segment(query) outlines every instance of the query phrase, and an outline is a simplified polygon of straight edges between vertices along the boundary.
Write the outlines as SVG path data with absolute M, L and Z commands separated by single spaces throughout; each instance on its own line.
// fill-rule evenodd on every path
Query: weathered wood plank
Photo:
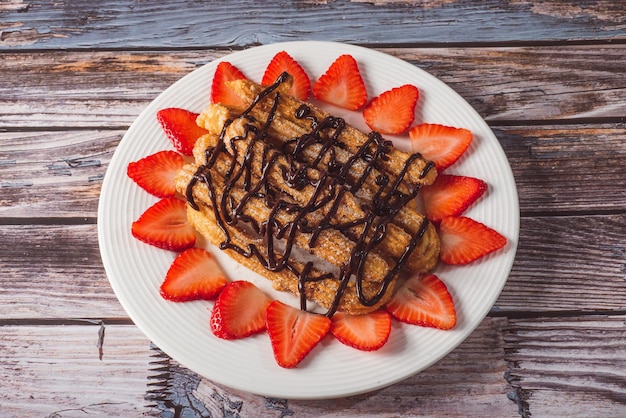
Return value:
M 144 398 L 151 359 L 148 352 L 149 342 L 134 326 L 105 326 L 103 354 L 100 360 L 98 346 L 100 326 L 0 326 L 0 378 L 4 384 L 0 396 L 0 415 L 7 417 L 42 416 L 57 417 L 79 417 L 89 414 L 105 417 L 139 416 L 150 411 Z
M 525 417 L 583 416 L 606 417 L 623 416 L 626 406 L 626 317 L 622 316 L 563 318 L 539 318 L 531 320 L 510 320 L 504 331 L 504 342 L 505 358 L 512 367 L 507 377 L 510 383 L 517 388 L 517 398 Z
M 510 313 L 576 311 L 622 311 L 626 305 L 625 261 L 626 257 L 626 215 L 613 215 L 522 218 L 520 244 L 510 278 L 493 309 Z M 0 319 L 25 318 L 90 318 L 127 317 L 109 286 L 99 255 L 96 225 L 2 225 L 0 229 L 0 280 L 2 287 L 0 294 Z
M 622 118 L 626 112 L 626 87 L 623 82 L 623 69 L 626 64 L 626 45 L 593 46 L 492 48 L 431 48 L 381 49 L 428 71 L 448 84 L 469 102 L 488 121 L 498 124 L 527 120 L 544 121 L 567 119 Z M 94 52 L 3 53 L 2 75 L 0 79 L 0 128 L 97 127 L 127 127 L 149 102 L 172 83 L 199 66 L 227 53 L 222 50 L 163 52 Z
M 509 399 L 514 390 L 504 378 L 508 366 L 504 360 L 503 339 L 498 320 L 487 319 L 469 338 L 447 357 L 423 372 L 393 386 L 372 393 L 331 401 L 306 401 L 269 399 L 223 387 L 197 375 L 150 346 L 135 326 L 105 326 L 102 361 L 98 357 L 97 346 L 99 326 L 0 326 L 0 360 L 3 365 L 0 376 L 7 384 L 0 397 L 2 415 L 25 416 L 48 416 L 55 412 L 62 416 L 78 416 L 87 412 L 103 416 L 137 416 L 141 413 L 163 416 L 256 416 L 271 417 L 288 416 L 311 417 L 334 416 L 366 416 L 386 417 L 400 414 L 419 415 L 441 414 L 487 416 L 516 416 L 518 406 Z
M 626 209 L 626 140 L 626 129 L 617 125 L 592 125 L 525 127 L 498 127 L 496 132 L 513 169 L 523 214 L 567 213 L 601 211 L 622 211 Z M 100 187 L 111 157 L 125 131 L 70 131 L 18 132 L 0 133 L 0 219 L 14 217 L 96 217 Z
M 208 6 L 201 2 L 160 1 L 157 5 L 147 2 L 108 1 L 95 4 L 75 1 L 57 2 L 12 0 L 0 6 L 0 48 L 77 48 L 198 47 L 208 46 L 235 47 L 264 43 L 305 39 L 342 41 L 352 43 L 385 44 L 391 39 L 397 43 L 501 42 L 518 41 L 625 39 L 626 33 L 623 24 L 626 19 L 626 11 L 621 3 L 609 0 L 576 2 L 566 5 L 556 0 L 544 2 L 491 0 L 479 2 L 430 0 L 426 1 L 319 1 L 262 3 L 246 0 L 217 2 Z

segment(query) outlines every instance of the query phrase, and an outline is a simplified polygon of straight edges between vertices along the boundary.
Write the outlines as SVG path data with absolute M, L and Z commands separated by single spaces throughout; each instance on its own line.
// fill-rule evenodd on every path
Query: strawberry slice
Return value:
M 423 276 L 415 275 L 402 284 L 391 299 L 386 305 L 386 309 L 390 312 L 393 317 L 402 322 L 410 324 L 447 330 L 452 328 L 457 324 L 456 312 L 453 299 L 443 281 L 433 274 Z
M 169 150 L 164 150 L 130 163 L 127 168 L 127 175 L 138 185 L 146 191 L 154 196 L 162 198 L 167 197 L 173 197 L 176 193 L 174 179 L 179 169 L 183 168 L 184 162 L 183 156 L 176 152 Z
M 425 158 L 434 162 L 438 171 L 441 172 L 458 160 L 469 146 L 473 138 L 471 131 L 463 128 L 458 128 L 435 124 L 430 124 L 424 123 L 415 126 L 408 132 L 412 143 L 413 152 L 419 152 Z
M 243 338 L 258 333 L 266 328 L 265 316 L 267 307 L 272 300 L 251 282 L 239 280 L 227 284 L 218 297 L 213 308 L 210 321 L 210 327 L 214 335 L 220 338 L 227 339 L 234 339 Z
M 305 101 L 310 97 L 311 91 L 311 83 L 308 75 L 301 65 L 295 60 L 285 51 L 279 51 L 273 58 L 268 65 L 263 76 L 261 84 L 268 86 L 273 84 L 284 71 L 293 76 L 293 83 L 291 88 L 289 94 L 300 100 Z
M 420 191 L 423 197 L 426 216 L 431 221 L 437 223 L 447 216 L 457 216 L 461 214 L 477 200 L 482 196 L 487 189 L 487 184 L 482 180 L 472 177 L 443 174 L 439 174 L 434 183 L 428 186 L 423 186 Z
M 175 251 L 182 251 L 195 245 L 196 237 L 193 226 L 187 221 L 186 210 L 186 203 L 180 199 L 174 198 L 164 198 L 156 203 L 145 211 L 138 220 L 132 223 L 131 231 L 133 236 L 141 241 L 159 248 Z
M 189 156 L 193 155 L 193 148 L 197 139 L 201 136 L 209 132 L 196 124 L 196 119 L 199 114 L 180 108 L 166 108 L 157 111 L 157 119 L 168 138 L 176 149 L 184 155 Z
M 358 110 L 367 102 L 367 92 L 365 84 L 361 76 L 356 60 L 350 55 L 345 54 L 338 57 L 318 80 L 313 87 L 313 94 L 316 99 L 351 110 Z
M 246 107 L 246 103 L 229 88 L 226 84 L 226 82 L 247 78 L 237 67 L 228 62 L 224 61 L 218 64 L 212 81 L 211 92 L 211 103 L 219 103 L 228 106 L 236 107 L 241 109 Z
M 266 323 L 275 359 L 280 366 L 286 368 L 292 368 L 298 365 L 321 340 L 329 332 L 331 321 L 328 317 L 318 314 L 304 311 L 275 300 L 269 304 L 266 313 Z
M 394 135 L 404 133 L 414 121 L 416 103 L 419 97 L 419 90 L 413 85 L 407 84 L 386 91 L 377 96 L 367 105 L 363 111 L 363 117 L 369 128 L 382 134 L 390 134 Z
M 371 313 L 362 315 L 352 315 L 342 312 L 338 312 L 333 315 L 330 331 L 338 340 L 344 344 L 360 350 L 369 351 L 379 350 L 387 341 L 389 337 L 391 329 L 391 316 L 386 310 L 381 309 Z
M 505 237 L 485 225 L 470 218 L 469 217 L 447 217 L 442 220 L 439 226 L 439 232 L 441 244 L 440 258 L 444 263 L 456 265 L 469 263 L 478 259 L 505 246 L 507 241 Z
M 160 287 L 160 293 L 162 297 L 168 300 L 178 302 L 203 299 L 204 300 L 212 300 L 217 296 L 227 283 L 227 278 L 212 254 L 201 248 L 194 247 L 188 249 L 181 253 L 175 258 L 168 271 L 164 281 Z

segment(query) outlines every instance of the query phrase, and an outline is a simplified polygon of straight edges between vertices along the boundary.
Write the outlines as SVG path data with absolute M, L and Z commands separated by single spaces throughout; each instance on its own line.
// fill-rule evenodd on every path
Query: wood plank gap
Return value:
M 135 325 L 133 321 L 129 318 L 119 317 L 113 317 L 111 318 L 14 318 L 0 319 L 0 327 L 5 326 L 57 326 L 80 325 L 88 326 L 131 325 Z
M 9 217 L 7 218 L 0 218 L 0 226 L 5 225 L 88 225 L 97 224 L 97 217 L 22 217 Z
M 83 126 L 54 126 L 49 125 L 45 126 L 4 126 L 0 128 L 0 133 L 38 132 L 77 132 L 110 131 L 120 130 L 125 131 L 129 129 L 129 125 L 113 126 L 91 126 L 87 127 Z
M 570 310 L 548 311 L 517 311 L 493 309 L 488 313 L 488 317 L 496 318 L 505 317 L 508 319 L 528 319 L 551 318 L 561 318 L 584 317 L 605 316 L 626 316 L 626 309 L 610 310 Z
M 554 209 L 549 211 L 536 211 L 528 210 L 520 211 L 520 216 L 523 218 L 546 217 L 554 217 L 591 216 L 599 216 L 622 215 L 626 214 L 625 210 L 615 209 L 596 209 L 587 211 L 583 210 L 579 211 Z
M 611 125 L 618 124 L 626 124 L 626 116 L 619 116 L 617 117 L 603 117 L 581 118 L 576 118 L 544 119 L 529 119 L 527 120 L 511 119 L 493 120 L 485 119 L 489 126 L 494 127 L 529 126 L 556 126 L 561 125 L 565 126 L 586 125 L 592 125 L 607 124 Z

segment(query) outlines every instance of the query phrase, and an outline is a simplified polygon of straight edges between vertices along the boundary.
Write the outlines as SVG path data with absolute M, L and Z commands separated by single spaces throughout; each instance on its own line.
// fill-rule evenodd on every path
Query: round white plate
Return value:
M 215 382 L 232 388 L 270 397 L 308 399 L 333 398 L 363 393 L 395 383 L 423 370 L 443 357 L 460 343 L 479 325 L 495 302 L 510 273 L 516 250 L 519 228 L 519 212 L 517 192 L 511 170 L 496 137 L 478 114 L 455 92 L 439 80 L 411 64 L 377 51 L 345 44 L 324 42 L 290 42 L 257 47 L 241 51 L 211 62 L 187 75 L 167 89 L 142 112 L 121 141 L 112 159 L 102 186 L 98 215 L 99 244 L 104 265 L 112 287 L 122 305 L 136 325 L 162 350 L 184 366 Z M 465 214 L 501 232 L 509 241 L 505 248 L 470 265 L 459 267 L 439 266 L 435 272 L 448 286 L 457 307 L 458 324 L 454 330 L 444 331 L 394 323 L 389 341 L 380 351 L 362 352 L 343 345 L 328 335 L 296 369 L 283 369 L 275 363 L 267 333 L 236 341 L 225 341 L 212 336 L 208 324 L 212 302 L 202 301 L 175 303 L 165 301 L 159 294 L 159 286 L 176 254 L 143 244 L 131 236 L 131 223 L 157 200 L 136 186 L 125 174 L 128 163 L 163 149 L 173 149 L 154 116 L 160 108 L 179 107 L 198 112 L 209 103 L 211 81 L 218 61 L 227 60 L 244 72 L 251 80 L 260 81 L 266 67 L 273 55 L 284 49 L 305 68 L 312 80 L 316 80 L 340 54 L 352 54 L 359 64 L 370 98 L 388 89 L 410 82 L 420 89 L 420 97 L 416 111 L 416 122 L 440 123 L 470 129 L 476 136 L 470 148 L 448 172 L 481 178 L 489 184 L 489 191 Z M 298 306 L 295 298 L 272 291 L 267 280 L 236 264 L 217 250 L 212 249 L 232 279 L 245 279 L 254 282 L 274 297 Z M 324 107 L 362 129 L 367 130 L 359 113 Z M 409 149 L 409 139 L 396 138 L 399 147 Z

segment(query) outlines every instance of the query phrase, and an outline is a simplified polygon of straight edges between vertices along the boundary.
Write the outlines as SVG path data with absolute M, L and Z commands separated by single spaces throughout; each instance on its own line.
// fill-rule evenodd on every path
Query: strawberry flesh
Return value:
M 187 219 L 186 212 L 186 203 L 176 198 L 164 198 L 153 205 L 149 208 L 140 216 L 138 220 L 132 223 L 131 231 L 133 236 L 139 240 L 150 245 L 167 250 L 178 251 L 182 251 L 195 245 L 196 237 L 194 229 Z
M 382 134 L 390 134 L 394 135 L 404 133 L 414 121 L 415 113 L 415 107 L 419 97 L 419 91 L 414 85 L 406 84 L 384 92 L 373 99 L 363 110 L 363 117 L 369 128 Z
M 456 162 L 467 149 L 471 143 L 473 138 L 471 131 L 463 128 L 458 128 L 435 124 L 424 123 L 415 126 L 408 132 L 411 140 L 413 151 L 418 152 L 426 159 L 434 162 L 437 170 L 441 172 Z
M 247 78 L 237 67 L 226 61 L 218 63 L 212 82 L 211 89 L 211 103 L 219 103 L 226 106 L 231 106 L 240 109 L 246 107 L 246 103 L 228 87 L 227 82 Z
M 223 339 L 234 339 L 243 338 L 263 331 L 266 327 L 265 317 L 267 308 L 272 300 L 257 287 L 253 283 L 239 280 L 227 284 L 218 297 L 212 311 L 210 321 L 210 328 L 214 335 Z
M 310 97 L 311 91 L 311 83 L 308 75 L 301 65 L 295 60 L 285 51 L 282 51 L 277 53 L 269 63 L 263 76 L 261 84 L 267 86 L 272 85 L 284 71 L 292 76 L 293 80 L 293 84 L 289 91 L 290 95 L 300 100 L 305 101 Z
M 350 110 L 358 110 L 367 102 L 367 92 L 365 84 L 361 76 L 356 60 L 350 55 L 345 54 L 337 58 L 313 86 L 313 94 L 316 99 Z
M 201 136 L 209 132 L 196 124 L 196 119 L 199 114 L 180 108 L 166 108 L 157 111 L 157 119 L 166 135 L 173 145 L 175 149 L 184 155 L 189 156 L 193 155 L 193 148 L 197 139 Z
M 453 328 L 456 324 L 457 318 L 453 299 L 444 282 L 432 273 L 424 276 L 413 276 L 403 283 L 386 305 L 386 309 L 390 312 L 393 317 L 402 322 L 410 324 L 447 330 Z
M 297 366 L 324 337 L 330 331 L 331 321 L 328 317 L 319 314 L 303 311 L 276 300 L 269 304 L 266 313 L 266 324 L 276 362 L 283 368 L 293 368 Z
M 168 271 L 165 279 L 160 288 L 160 293 L 162 297 L 168 300 L 178 302 L 197 300 L 211 300 L 215 298 L 225 286 L 227 282 L 226 276 L 211 253 L 201 248 L 194 247 L 188 249 L 181 253 L 175 258 Z
M 486 255 L 504 247 L 507 242 L 506 238 L 496 231 L 479 222 L 467 217 L 451 217 L 443 218 L 439 226 L 439 232 L 441 244 L 441 250 L 440 257 L 443 262 L 447 264 L 458 265 L 470 263 Z
M 183 156 L 176 152 L 169 150 L 164 150 L 130 163 L 127 167 L 127 175 L 138 185 L 146 191 L 154 196 L 162 198 L 175 196 L 176 192 L 174 179 L 178 171 L 184 164 L 184 160 Z
M 368 314 L 358 315 L 352 315 L 342 312 L 338 312 L 333 315 L 330 331 L 341 343 L 360 350 L 367 351 L 372 351 L 380 349 L 388 340 L 391 330 L 391 315 L 383 308 Z
M 461 214 L 483 195 L 487 189 L 487 184 L 482 180 L 472 177 L 444 174 L 440 174 L 433 184 L 421 188 L 420 192 L 423 198 L 426 216 L 431 222 L 438 223 L 445 217 L 450 216 L 457 216 Z

